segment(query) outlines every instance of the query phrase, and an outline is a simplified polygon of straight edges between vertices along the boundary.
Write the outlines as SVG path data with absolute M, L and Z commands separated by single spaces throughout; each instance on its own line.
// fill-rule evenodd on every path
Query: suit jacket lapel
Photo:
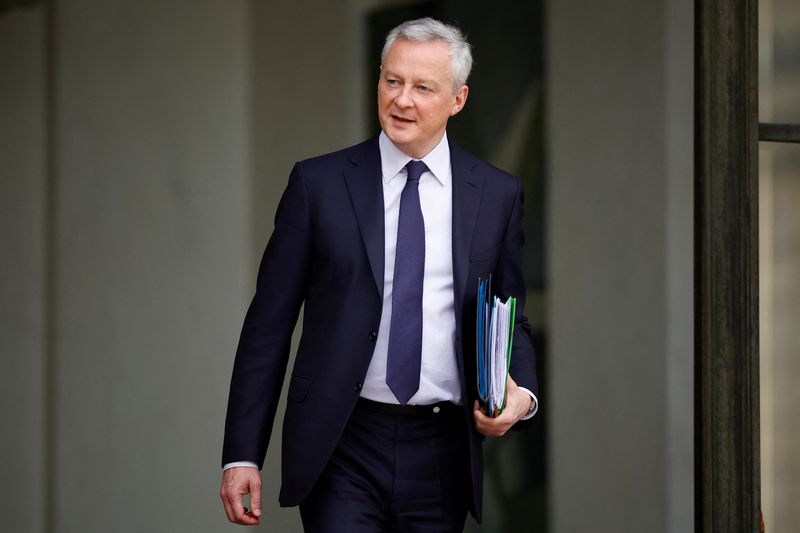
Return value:
M 380 155 L 377 139 L 376 137 L 362 144 L 363 149 L 349 157 L 352 165 L 345 169 L 345 179 L 350 195 L 351 200 L 377 289 L 382 299 L 384 280 L 384 209 Z
M 453 268 L 456 317 L 456 324 L 460 327 L 463 305 L 463 300 L 466 290 L 467 278 L 469 267 L 469 252 L 480 205 L 484 184 L 484 177 L 475 171 L 477 161 L 455 145 L 450 143 L 453 186 L 453 240 L 452 244 L 453 258 Z

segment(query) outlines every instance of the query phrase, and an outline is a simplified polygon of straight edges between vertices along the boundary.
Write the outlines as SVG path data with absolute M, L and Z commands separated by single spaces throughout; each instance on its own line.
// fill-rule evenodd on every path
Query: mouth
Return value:
M 389 115 L 391 116 L 392 120 L 399 124 L 404 125 L 412 124 L 416 121 L 411 119 L 403 117 L 393 114 Z

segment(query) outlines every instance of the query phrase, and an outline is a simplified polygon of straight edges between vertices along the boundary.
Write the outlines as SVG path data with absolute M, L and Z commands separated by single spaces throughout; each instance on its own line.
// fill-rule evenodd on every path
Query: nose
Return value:
M 410 93 L 411 88 L 407 85 L 405 85 L 396 97 L 395 102 L 398 107 L 411 107 L 413 104 L 413 100 Z

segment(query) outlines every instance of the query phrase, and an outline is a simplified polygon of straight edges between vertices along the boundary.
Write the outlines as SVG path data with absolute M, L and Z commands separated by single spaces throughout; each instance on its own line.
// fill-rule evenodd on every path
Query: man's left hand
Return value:
M 506 406 L 502 413 L 498 416 L 493 418 L 488 416 L 481 411 L 478 401 L 476 400 L 474 406 L 474 416 L 476 428 L 479 433 L 488 436 L 502 436 L 515 424 L 524 417 L 529 410 L 534 400 L 531 396 L 519 388 L 509 374 L 508 378 L 507 389 Z

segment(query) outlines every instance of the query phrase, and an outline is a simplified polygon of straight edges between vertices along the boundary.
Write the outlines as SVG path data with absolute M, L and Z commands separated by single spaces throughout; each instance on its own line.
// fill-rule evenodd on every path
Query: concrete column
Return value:
M 245 1 L 206 0 L 176 1 L 82 0 L 56 3 L 57 54 L 57 160 L 58 242 L 56 390 L 56 469 L 50 473 L 56 496 L 56 532 L 151 531 L 219 531 L 227 524 L 218 497 L 220 453 L 227 385 L 238 333 L 251 288 L 250 221 L 251 217 L 248 136 L 249 79 L 247 5 Z
M 666 370 L 667 418 L 666 422 L 667 484 L 667 515 L 665 532 L 681 533 L 693 530 L 694 488 L 694 389 L 693 222 L 694 201 L 693 190 L 694 159 L 693 154 L 694 103 L 693 82 L 694 75 L 693 4 L 692 0 L 671 0 L 663 3 L 665 11 L 665 48 L 663 56 L 665 64 L 665 107 L 663 116 L 665 131 L 666 223 Z
M 691 151 L 691 47 L 676 43 L 692 41 L 691 2 L 613 0 L 603 4 L 580 0 L 550 3 L 548 27 L 550 169 L 549 182 L 549 261 L 552 370 L 548 385 L 552 424 L 550 435 L 551 527 L 553 532 L 682 531 L 691 529 L 693 480 L 691 466 L 692 370 L 690 362 L 692 312 Z
M 0 17 L 0 128 L 0 228 L 0 248 L 2 255 L 0 266 L 0 402 L 3 407 L 3 436 L 0 440 L 0 467 L 4 481 L 0 499 L 0 530 L 38 533 L 44 530 L 45 471 L 44 421 L 45 299 L 45 229 L 46 165 L 45 22 L 43 8 L 37 7 L 3 13 Z

